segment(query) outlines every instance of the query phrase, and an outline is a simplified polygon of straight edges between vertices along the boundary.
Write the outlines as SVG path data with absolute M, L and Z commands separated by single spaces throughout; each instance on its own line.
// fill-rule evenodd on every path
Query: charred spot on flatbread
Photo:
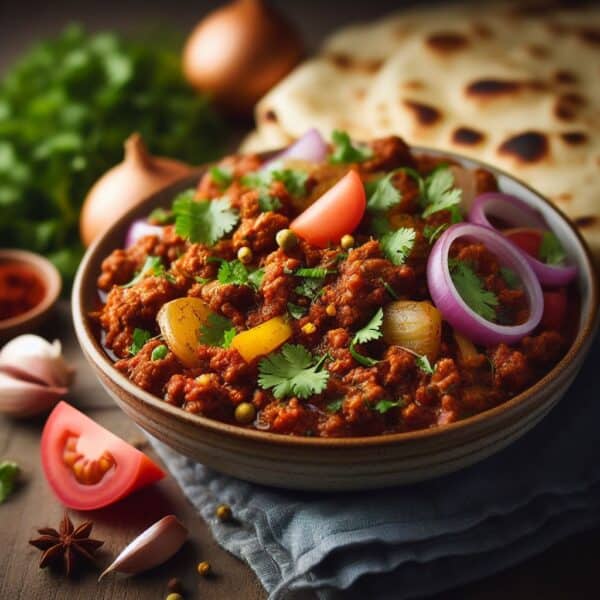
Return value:
M 592 28 L 581 28 L 578 33 L 581 40 L 587 43 L 594 45 L 600 45 L 600 29 Z
M 551 53 L 550 49 L 546 46 L 539 44 L 530 44 L 526 48 L 528 52 L 533 58 L 540 59 L 545 59 L 550 57 Z
M 329 52 L 326 57 L 340 70 L 355 70 L 364 71 L 368 73 L 375 73 L 380 69 L 383 63 L 382 60 L 376 59 L 363 59 L 359 60 L 347 54 L 339 52 Z
M 443 54 L 452 53 L 464 49 L 469 45 L 469 41 L 465 35 L 460 33 L 448 31 L 442 31 L 430 34 L 426 39 L 426 43 L 428 47 L 436 52 Z
M 533 79 L 526 81 L 508 79 L 482 78 L 470 82 L 465 89 L 467 96 L 474 98 L 486 100 L 517 93 L 522 90 L 527 89 L 537 91 L 545 90 L 547 87 L 545 83 L 539 80 Z
M 483 133 L 475 129 L 462 126 L 464 127 L 459 127 L 453 131 L 452 136 L 452 140 L 455 144 L 460 145 L 466 145 L 470 146 L 475 145 L 483 141 L 485 137 Z
M 430 105 L 415 101 L 405 100 L 403 102 L 405 106 L 413 112 L 418 123 L 424 126 L 430 126 L 441 120 L 442 113 L 436 108 Z
M 474 34 L 482 39 L 489 39 L 495 36 L 493 32 L 487 25 L 479 22 L 473 22 L 471 26 L 471 30 L 472 30 Z
M 264 120 L 270 122 L 277 122 L 278 120 L 276 112 L 272 109 L 269 109 L 264 112 L 263 117 Z
M 498 154 L 510 156 L 523 163 L 530 163 L 539 162 L 548 155 L 549 147 L 547 136 L 540 132 L 531 130 L 510 137 L 501 144 L 498 149 Z
M 561 94 L 558 98 L 554 106 L 554 113 L 557 118 L 561 120 L 568 121 L 574 120 L 576 118 L 578 109 L 585 105 L 585 100 L 581 95 L 574 93 L 569 93 L 567 94 Z
M 554 74 L 554 81 L 559 84 L 569 85 L 576 84 L 578 80 L 577 76 L 573 72 L 566 69 L 559 69 Z
M 577 131 L 572 131 L 570 132 L 565 132 L 560 134 L 563 141 L 569 145 L 580 145 L 585 143 L 588 141 L 588 137 L 585 132 Z
M 585 215 L 587 216 L 582 216 L 574 218 L 574 222 L 578 227 L 583 229 L 585 228 L 589 228 L 594 226 L 600 222 L 600 220 L 597 215 Z

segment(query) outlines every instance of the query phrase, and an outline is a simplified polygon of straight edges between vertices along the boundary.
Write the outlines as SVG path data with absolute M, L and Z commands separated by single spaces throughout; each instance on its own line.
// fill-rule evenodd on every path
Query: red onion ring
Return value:
M 131 223 L 125 237 L 125 248 L 128 248 L 136 243 L 140 239 L 145 236 L 151 235 L 155 235 L 159 237 L 163 236 L 164 227 L 148 223 L 146 219 L 137 219 Z
M 287 148 L 270 159 L 263 167 L 263 169 L 273 168 L 275 164 L 284 159 L 291 159 L 317 163 L 324 161 L 328 153 L 328 146 L 316 128 L 311 128 L 292 144 Z
M 489 228 L 495 229 L 488 219 L 488 215 L 496 216 L 510 225 L 522 227 L 531 227 L 548 231 L 549 227 L 540 213 L 515 196 L 502 193 L 493 192 L 483 194 L 477 197 L 473 203 L 469 212 L 469 222 Z M 525 258 L 536 274 L 541 284 L 549 286 L 561 286 L 569 283 L 577 276 L 577 267 L 573 265 L 549 265 L 533 257 L 519 248 Z
M 475 343 L 485 346 L 489 346 L 501 343 L 512 344 L 519 341 L 536 327 L 541 319 L 544 305 L 541 286 L 534 272 L 524 257 L 522 252 L 495 230 L 470 223 L 460 223 L 450 227 L 442 234 L 433 247 L 428 260 L 427 269 L 427 279 L 430 294 L 436 306 L 446 320 L 459 332 Z M 530 314 L 526 322 L 513 326 L 498 325 L 485 319 L 472 310 L 461 297 L 452 280 L 448 263 L 449 250 L 454 241 L 464 237 L 481 242 L 496 256 L 502 266 L 512 269 L 519 277 L 527 294 Z

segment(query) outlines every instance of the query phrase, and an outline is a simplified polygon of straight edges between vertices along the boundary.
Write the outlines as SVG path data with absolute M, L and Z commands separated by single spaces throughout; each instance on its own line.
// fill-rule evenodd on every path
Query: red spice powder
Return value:
M 39 276 L 35 271 L 19 262 L 0 263 L 0 320 L 11 318 L 27 312 L 41 302 L 45 294 L 45 285 Z

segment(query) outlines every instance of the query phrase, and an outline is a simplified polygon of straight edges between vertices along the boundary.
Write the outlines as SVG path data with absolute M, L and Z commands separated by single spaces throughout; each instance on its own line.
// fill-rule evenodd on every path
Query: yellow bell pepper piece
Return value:
M 235 349 L 239 352 L 246 362 L 250 362 L 255 358 L 259 356 L 268 354 L 277 348 L 292 336 L 292 329 L 290 325 L 283 316 L 277 316 L 257 326 L 236 335 L 233 339 L 230 347 Z
M 167 345 L 185 366 L 190 367 L 198 366 L 199 361 L 197 350 L 199 344 L 198 335 L 199 329 L 206 321 L 211 313 L 210 309 L 202 300 L 192 297 L 183 297 L 171 301 L 163 305 L 157 316 L 157 321 L 162 334 Z

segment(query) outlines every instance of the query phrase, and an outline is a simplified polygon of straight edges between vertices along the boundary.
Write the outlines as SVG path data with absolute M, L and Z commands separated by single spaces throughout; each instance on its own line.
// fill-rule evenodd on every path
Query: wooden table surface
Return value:
M 23 480 L 17 491 L 0 508 L 0 599 L 25 600 L 79 599 L 84 600 L 157 600 L 166 597 L 166 585 L 171 576 L 183 579 L 187 598 L 219 600 L 256 600 L 265 598 L 266 594 L 250 569 L 218 546 L 211 537 L 209 529 L 184 497 L 172 478 L 168 477 L 157 485 L 140 491 L 114 506 L 88 514 L 71 512 L 74 522 L 91 517 L 95 523 L 93 536 L 107 541 L 99 554 L 99 566 L 106 566 L 121 548 L 144 528 L 165 514 L 174 512 L 190 529 L 190 539 L 178 554 L 161 567 L 136 577 L 127 577 L 111 574 L 98 584 L 93 568 L 72 581 L 37 567 L 40 552 L 27 544 L 38 526 L 57 525 L 64 510 L 51 492 L 41 470 L 39 458 L 39 439 L 44 420 L 18 422 L 0 417 L 0 458 L 17 460 L 23 469 Z M 547 600 L 597 598 L 594 590 L 600 544 L 600 528 L 574 536 L 519 566 L 454 591 L 440 595 L 437 600 L 494 600 L 543 598 Z M 58 30 L 71 20 L 79 20 L 91 28 L 107 27 L 130 28 L 138 24 L 141 8 L 150 20 L 165 19 L 173 25 L 188 28 L 215 0 L 179 2 L 176 10 L 165 12 L 164 4 L 151 0 L 133 0 L 120 4 L 119 10 L 107 10 L 104 0 L 88 0 L 84 3 L 57 0 L 52 3 L 0 3 L 0 73 L 32 41 L 38 37 Z M 53 324 L 42 332 L 48 337 L 58 337 L 63 341 L 67 356 L 77 367 L 77 379 L 68 400 L 98 422 L 124 439 L 136 444 L 144 444 L 143 434 L 116 406 L 103 391 L 82 357 L 72 330 L 68 303 L 63 300 Z M 393 0 L 343 3 L 344 10 L 335 2 L 274 0 L 299 24 L 308 42 L 313 45 L 328 31 L 341 22 L 374 17 L 401 3 Z M 199 560 L 210 560 L 216 576 L 206 580 L 196 574 L 195 566 Z M 146 445 L 143 450 L 156 457 Z

